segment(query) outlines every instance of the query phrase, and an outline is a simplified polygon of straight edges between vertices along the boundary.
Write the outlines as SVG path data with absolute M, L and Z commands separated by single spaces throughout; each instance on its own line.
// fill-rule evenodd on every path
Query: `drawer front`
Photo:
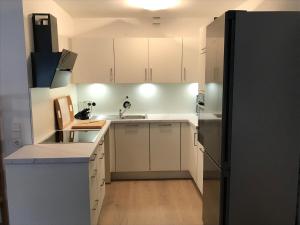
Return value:
M 89 169 L 89 173 L 90 179 L 89 177 L 90 187 L 90 204 L 91 224 L 93 225 L 97 225 L 98 220 L 104 197 L 105 191 L 105 178 L 105 160 L 104 143 L 104 139 L 102 139 L 99 143 L 93 154 L 90 159 Z

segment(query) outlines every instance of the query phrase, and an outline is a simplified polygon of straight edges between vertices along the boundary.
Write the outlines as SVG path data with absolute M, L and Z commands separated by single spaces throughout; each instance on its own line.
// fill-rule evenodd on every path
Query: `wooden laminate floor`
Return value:
M 119 181 L 106 185 L 106 195 L 100 217 L 99 221 L 99 225 L 202 225 L 201 214 L 202 216 L 202 200 L 198 191 L 191 180 L 159 180 L 157 181 Z

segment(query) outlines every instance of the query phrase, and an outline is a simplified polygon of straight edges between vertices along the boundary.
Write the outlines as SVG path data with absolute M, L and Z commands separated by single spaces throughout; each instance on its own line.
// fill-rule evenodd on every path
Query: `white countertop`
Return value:
M 100 131 L 96 141 L 93 143 L 81 143 L 59 144 L 40 144 L 28 145 L 21 148 L 14 153 L 10 155 L 4 159 L 5 164 L 30 164 L 37 163 L 35 164 L 44 163 L 84 163 L 88 162 L 90 157 L 95 149 L 97 144 L 107 131 L 111 123 L 152 122 L 187 122 L 194 126 L 198 127 L 198 118 L 196 114 L 148 114 L 146 119 L 117 119 L 107 120 L 106 124 Z M 103 115 L 96 116 L 96 119 L 100 119 L 105 118 Z M 67 130 L 71 128 L 68 126 Z
M 214 113 L 200 113 L 199 119 L 202 120 L 221 120 L 221 118 L 216 116 L 216 114 Z
M 73 163 L 88 162 L 90 157 L 94 151 L 97 145 L 108 129 L 112 121 L 107 120 L 105 126 L 99 131 L 99 135 L 94 143 L 81 143 L 59 144 L 42 144 L 26 145 L 4 159 L 5 164 L 28 164 L 37 163 L 35 164 L 42 163 Z
M 113 122 L 111 123 L 128 123 L 135 122 L 133 123 L 140 122 L 186 122 L 191 124 L 192 125 L 197 127 L 198 125 L 198 118 L 196 114 L 146 114 L 146 119 L 120 119 L 116 114 L 116 118 L 108 118 L 110 117 L 107 118 Z M 107 117 L 107 115 L 95 115 L 94 118 L 97 119 L 106 119 Z M 138 115 L 136 114 L 124 114 L 127 115 Z M 137 114 L 140 115 L 142 114 Z

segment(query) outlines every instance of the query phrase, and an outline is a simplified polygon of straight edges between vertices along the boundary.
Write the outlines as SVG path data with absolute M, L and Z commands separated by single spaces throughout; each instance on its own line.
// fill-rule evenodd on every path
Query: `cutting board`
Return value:
M 74 122 L 74 126 L 73 124 L 72 129 L 100 129 L 105 125 L 106 121 L 104 120 L 91 120 L 87 121 L 78 121 Z
M 63 96 L 65 97 L 61 97 L 54 100 L 55 111 L 58 128 L 60 130 L 64 129 L 67 126 L 71 124 L 74 120 L 74 113 L 73 108 L 72 101 L 70 96 Z

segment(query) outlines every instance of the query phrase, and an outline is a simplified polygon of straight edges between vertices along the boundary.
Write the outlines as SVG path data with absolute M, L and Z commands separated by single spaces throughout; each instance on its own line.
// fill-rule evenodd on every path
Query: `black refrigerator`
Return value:
M 217 18 L 207 27 L 206 54 L 206 84 L 205 109 L 200 114 L 199 119 L 198 138 L 205 148 L 204 162 L 203 220 L 205 225 L 299 225 L 299 175 L 300 131 L 300 12 L 263 12 L 229 11 Z M 211 114 L 210 119 L 201 116 L 202 113 Z

